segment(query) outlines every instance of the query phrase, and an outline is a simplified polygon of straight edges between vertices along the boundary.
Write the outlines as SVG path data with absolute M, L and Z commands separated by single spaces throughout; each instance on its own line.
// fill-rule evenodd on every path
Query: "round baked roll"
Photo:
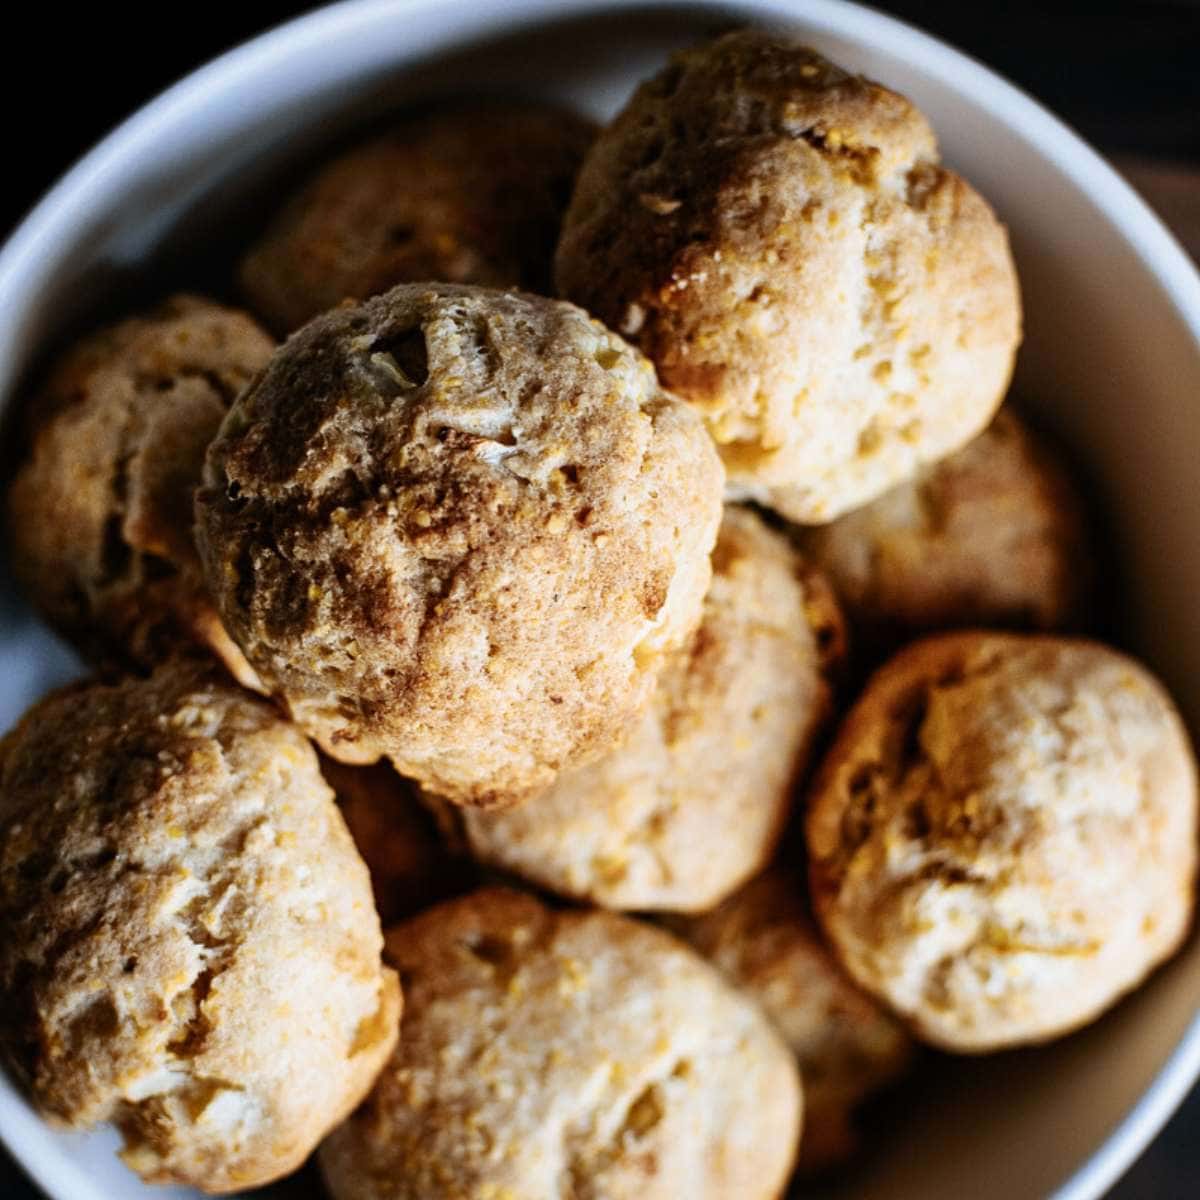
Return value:
M 780 865 L 765 871 L 711 912 L 694 917 L 668 917 L 669 927 L 720 969 L 738 989 L 758 1002 L 796 1055 L 804 1090 L 804 1127 L 797 1170 L 808 1177 L 852 1159 L 860 1142 L 853 1118 L 855 1108 L 872 1094 L 898 1079 L 912 1059 L 912 1043 L 900 1022 L 848 980 L 826 948 L 810 916 L 803 880 Z
M 289 340 L 234 407 L 209 451 L 204 484 L 197 497 L 198 543 L 210 589 L 227 627 L 268 688 L 286 701 L 296 720 L 336 759 L 362 762 L 388 755 L 402 773 L 456 802 L 499 805 L 548 787 L 559 770 L 607 749 L 649 699 L 663 662 L 694 630 L 710 575 L 709 557 L 721 513 L 722 471 L 710 441 L 690 409 L 660 389 L 648 362 L 572 305 L 531 296 L 448 285 L 412 285 L 322 316 Z
M 421 803 L 416 787 L 385 762 L 367 766 L 350 766 L 325 758 L 320 765 L 324 776 L 333 789 L 351 835 L 369 871 L 376 907 L 385 925 L 410 916 L 442 900 L 469 890 L 477 883 L 478 870 L 467 856 L 452 851 L 440 833 L 435 816 Z
M 638 1197 L 642 1200 L 775 1200 L 786 1184 L 800 1130 L 800 1082 L 789 1052 L 752 1002 L 739 996 L 712 967 L 668 934 L 624 917 L 601 912 L 555 912 L 528 895 L 492 888 L 440 906 L 388 932 L 387 953 L 404 978 L 406 1005 L 399 1044 L 369 1098 L 323 1144 L 319 1158 L 334 1200 L 456 1200 L 463 1196 L 555 1200 L 560 1196 Z
M 148 1182 L 178 1182 L 218 1193 L 257 1186 L 295 1169 L 319 1141 L 365 1094 L 394 1045 L 400 1002 L 396 975 L 381 966 L 382 939 L 368 879 L 307 741 L 268 706 L 188 663 L 163 666 L 149 679 L 68 687 L 39 702 L 0 744 L 0 1045 L 44 1115 L 74 1128 L 112 1119 L 124 1135 L 123 1159 Z
M 853 978 L 909 1021 L 919 1036 L 949 1050 L 975 1052 L 1046 1040 L 1090 1022 L 1176 950 L 1190 922 L 1196 861 L 1196 770 L 1186 731 L 1164 689 L 1137 662 L 1099 644 L 1041 636 L 961 632 L 911 644 L 876 674 L 845 721 L 811 789 L 807 827 L 814 906 L 834 950 Z
M 698 407 L 722 452 L 735 493 L 760 500 L 800 523 L 822 523 L 866 502 L 967 442 L 987 424 L 1005 392 L 1021 327 L 1018 287 L 1005 232 L 986 203 L 964 180 L 939 164 L 936 140 L 926 120 L 904 97 L 837 67 L 787 36 L 747 29 L 681 53 L 642 87 L 596 142 L 583 164 L 557 251 L 556 275 L 559 291 L 638 343 L 654 362 L 665 385 Z
M 616 909 L 702 911 L 719 902 L 768 862 L 790 813 L 795 786 L 831 710 L 830 672 L 842 652 L 843 632 L 840 614 L 822 577 L 808 570 L 789 542 L 747 509 L 729 506 L 713 554 L 713 579 L 696 633 L 664 671 L 650 707 L 619 748 L 594 763 L 563 774 L 548 792 L 517 808 L 495 812 L 462 809 L 459 815 L 463 837 L 474 856 L 564 895 Z
M 252 308 L 280 332 L 288 332 L 345 299 L 363 299 L 403 282 L 438 280 L 549 292 L 554 248 L 578 166 L 596 131 L 592 123 L 552 106 L 488 102 L 409 116 L 384 136 L 361 144 L 323 166 L 285 206 L 246 256 L 240 268 L 241 286 Z
M 1049 630 L 1069 626 L 1080 618 L 1092 575 L 1081 500 L 1063 466 L 1047 446 L 1006 405 L 986 430 L 960 451 L 928 467 L 868 505 L 825 526 L 803 530 L 799 545 L 828 574 L 855 628 L 876 644 L 894 643 L 916 632 L 960 626 L 1025 626 Z
M 29 445 L 8 492 L 9 553 L 13 571 L 45 618 L 94 662 L 149 668 L 185 642 L 212 649 L 244 683 L 253 684 L 253 674 L 223 629 L 205 593 L 192 536 L 192 493 L 199 482 L 206 449 L 236 395 L 269 360 L 275 344 L 247 315 L 194 296 L 178 295 L 145 314 L 98 331 L 75 345 L 59 360 L 26 409 Z

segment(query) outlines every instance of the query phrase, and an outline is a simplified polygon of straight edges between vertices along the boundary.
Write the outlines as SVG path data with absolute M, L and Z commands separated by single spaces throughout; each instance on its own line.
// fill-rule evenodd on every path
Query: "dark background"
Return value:
M 1119 3 L 1032 3 L 1027 0 L 939 0 L 902 2 L 875 4 L 959 46 L 1027 89 L 1113 159 L 1160 209 L 1195 253 L 1200 253 L 1200 0 L 1153 0 Z M 6 123 L 7 165 L 0 179 L 0 240 L 64 169 L 112 126 L 186 71 L 250 36 L 312 6 L 300 4 L 247 2 L 240 5 L 158 6 L 32 4 L 15 11 L 9 7 L 2 16 L 6 51 L 0 74 L 0 111 L 10 115 Z M 1111 1200 L 1189 1200 L 1200 1197 L 1200 1091 L 1196 1090 L 1160 1137 L 1112 1193 Z M 0 1150 L 0 1199 L 32 1200 L 36 1195 Z
M 1032 3 L 1028 0 L 934 0 L 885 2 L 875 4 L 959 46 L 1027 89 L 1106 153 L 1200 164 L 1200 0 Z M 259 31 L 315 6 L 292 3 L 162 5 L 152 22 L 144 6 L 37 4 L 21 5 L 19 39 L 4 28 L 14 13 L 0 18 L 7 49 L 0 84 L 10 150 L 0 192 L 0 232 L 6 231 L 64 169 L 123 117 L 190 69 Z

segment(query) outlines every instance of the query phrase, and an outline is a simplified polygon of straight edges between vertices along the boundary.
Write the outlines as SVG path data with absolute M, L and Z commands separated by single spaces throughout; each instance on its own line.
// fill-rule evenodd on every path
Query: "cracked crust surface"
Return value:
M 810 794 L 807 827 L 814 906 L 834 949 L 854 979 L 909 1020 L 920 1036 L 947 1049 L 972 1052 L 1049 1039 L 1089 1022 L 1175 951 L 1191 919 L 1196 855 L 1196 773 L 1186 732 L 1165 690 L 1139 664 L 1099 644 L 1044 636 L 960 633 L 926 639 L 901 652 L 875 675 L 838 734 Z
M 217 1192 L 252 1187 L 296 1169 L 326 1131 L 360 1101 L 394 1044 L 400 1001 L 395 974 L 381 966 L 382 939 L 367 876 L 307 741 L 271 709 L 193 665 L 170 664 L 147 680 L 77 685 L 46 697 L 0 744 L 0 1041 L 43 1113 L 74 1128 L 113 1119 L 124 1135 L 123 1159 L 147 1181 L 184 1183 Z
M 665 933 L 613 913 L 553 911 L 526 894 L 490 888 L 438 907 L 388 932 L 387 951 L 405 981 L 406 1007 L 398 1047 L 367 1101 L 325 1141 L 319 1158 L 335 1200 L 457 1200 L 462 1196 L 545 1200 L 770 1200 L 783 1193 L 800 1125 L 800 1085 L 791 1056 L 763 1016 L 690 949 Z
M 802 531 L 799 545 L 830 577 L 853 625 L 879 643 L 895 642 L 915 632 L 959 626 L 1025 626 L 1044 630 L 1067 627 L 1079 618 L 1092 576 L 1081 500 L 1062 465 L 1046 445 L 1006 405 L 979 438 L 868 505 L 825 526 Z
M 353 839 L 369 871 L 377 909 L 385 925 L 412 916 L 423 909 L 470 889 L 477 881 L 478 871 L 466 856 L 449 849 L 434 816 L 419 799 L 418 789 L 384 761 L 370 766 L 351 766 L 326 758 L 321 763 L 322 772 L 337 796 L 338 804 Z
M 270 359 L 275 343 L 245 314 L 193 296 L 178 295 L 152 311 L 94 333 L 73 347 L 57 364 L 26 410 L 31 446 L 14 479 L 8 495 L 8 531 L 12 569 L 46 618 L 92 661 L 151 667 L 184 640 L 212 649 L 243 682 L 253 684 L 253 675 L 221 626 L 205 594 L 192 537 L 192 492 L 199 481 L 206 449 L 236 395 Z
M 514 809 L 497 812 L 463 811 L 459 817 L 465 839 L 475 857 L 565 895 L 616 909 L 701 911 L 719 902 L 768 862 L 791 810 L 794 787 L 831 709 L 830 673 L 842 651 L 842 616 L 822 578 L 808 569 L 788 542 L 748 509 L 728 506 L 713 554 L 713 579 L 696 633 L 663 673 L 651 705 L 619 748 L 594 763 L 563 774 L 549 791 Z
M 411 285 L 318 318 L 288 341 L 259 380 L 235 405 L 209 452 L 204 486 L 197 495 L 198 543 L 212 595 L 231 634 L 270 690 L 285 699 L 295 718 L 335 759 L 368 762 L 386 753 L 404 774 L 457 802 L 493 805 L 520 799 L 549 785 L 560 769 L 606 750 L 649 699 L 663 662 L 691 633 L 699 618 L 721 508 L 722 468 L 702 425 L 688 407 L 661 390 L 647 361 L 574 306 L 537 297 L 448 285 Z
M 921 114 L 902 96 L 842 70 L 794 40 L 758 31 L 741 31 L 683 52 L 638 92 L 590 150 L 579 177 L 555 258 L 558 290 L 637 342 L 654 362 L 665 385 L 698 407 L 721 450 L 734 494 L 756 498 L 801 523 L 822 523 L 871 499 L 967 442 L 987 424 L 1005 392 L 1021 327 L 1019 294 L 1005 232 L 984 200 L 959 176 L 939 165 L 935 137 Z
M 821 939 L 809 912 L 804 883 L 792 870 L 774 865 L 709 913 L 692 918 L 670 918 L 667 925 L 723 972 L 738 989 L 758 1002 L 795 1053 L 804 1088 L 805 1117 L 797 1170 L 803 1175 L 817 1174 L 854 1157 L 859 1139 L 853 1120 L 854 1109 L 868 1096 L 896 1080 L 910 1064 L 913 1046 L 901 1023 L 857 987 L 842 972 Z
M 241 285 L 252 308 L 283 333 L 347 299 L 363 299 L 403 282 L 438 280 L 549 293 L 553 251 L 576 172 L 596 129 L 591 123 L 561 109 L 536 106 L 490 103 L 408 117 L 384 137 L 362 144 L 324 166 L 284 208 L 241 264 Z

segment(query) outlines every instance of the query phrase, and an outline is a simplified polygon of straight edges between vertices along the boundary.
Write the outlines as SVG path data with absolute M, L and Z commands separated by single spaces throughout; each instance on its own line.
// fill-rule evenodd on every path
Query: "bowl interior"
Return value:
M 1200 716 L 1200 544 L 1194 534 L 1193 475 L 1200 458 L 1200 286 L 1135 200 L 1045 114 L 960 56 L 880 15 L 835 2 L 635 5 L 523 0 L 492 6 L 461 0 L 358 0 L 326 10 L 225 57 L 142 111 L 58 189 L 29 231 L 0 258 L 0 394 L 7 402 L 58 339 L 178 284 L 226 293 L 233 254 L 284 185 L 321 150 L 405 104 L 449 94 L 496 91 L 556 97 L 605 118 L 671 49 L 713 30 L 749 21 L 795 27 L 832 58 L 909 94 L 931 117 L 948 160 L 983 190 L 1011 231 L 1024 291 L 1027 330 L 1016 385 L 1039 419 L 1060 432 L 1101 490 L 1128 603 L 1121 638 L 1166 678 L 1195 730 Z M 1181 1045 L 1200 1000 L 1200 948 L 1194 938 L 1182 956 L 1096 1026 L 1052 1047 L 979 1059 L 933 1060 L 919 1084 L 879 1109 L 862 1167 L 840 1185 L 805 1192 L 833 1197 L 1005 1200 L 1015 1196 L 1097 1196 L 1154 1130 L 1200 1067 L 1200 1035 Z M 112 1158 L 114 1134 L 64 1135 L 45 1130 L 7 1083 L 0 1079 L 0 1133 L 55 1196 L 84 1200 L 141 1194 L 132 1176 Z M 79 670 L 74 659 L 43 629 L 0 577 L 0 727 L 7 728 L 42 690 Z M 192 1194 L 155 1188 L 161 1198 Z

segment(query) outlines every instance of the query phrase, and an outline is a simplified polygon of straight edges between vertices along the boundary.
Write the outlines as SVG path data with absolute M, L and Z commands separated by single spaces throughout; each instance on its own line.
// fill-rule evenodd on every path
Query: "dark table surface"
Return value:
M 958 45 L 1024 87 L 1110 156 L 1161 213 L 1192 253 L 1200 259 L 1200 0 L 1157 0 L 1117 3 L 1033 3 L 1028 0 L 882 0 L 877 5 Z M 299 4 L 246 2 L 239 5 L 207 5 L 191 13 L 168 6 L 151 25 L 142 6 L 21 6 L 21 62 L 13 61 L 12 42 L 0 75 L 0 111 L 25 114 L 27 137 L 10 152 L 0 197 L 0 238 L 56 177 L 110 127 L 184 72 L 239 41 L 311 6 Z M 1159 1137 L 1110 1194 L 1110 1200 L 1192 1200 L 1200 1197 L 1200 1091 L 1197 1087 Z M 0 1200 L 40 1200 L 40 1195 L 0 1150 Z

